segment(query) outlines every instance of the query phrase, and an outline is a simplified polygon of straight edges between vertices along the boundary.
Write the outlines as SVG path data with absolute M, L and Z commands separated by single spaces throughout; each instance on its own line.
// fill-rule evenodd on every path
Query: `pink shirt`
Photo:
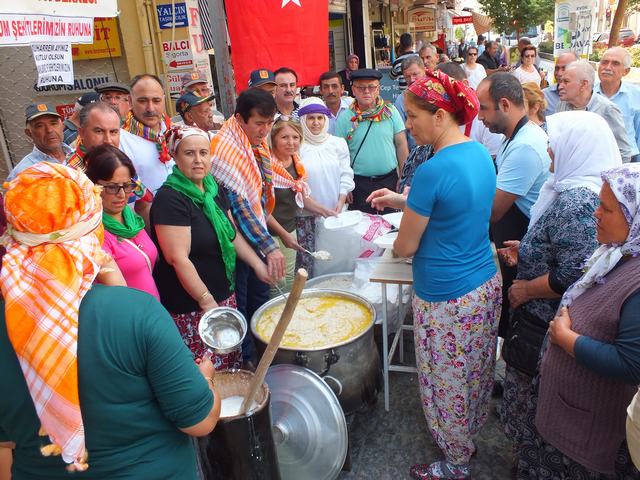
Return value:
M 142 229 L 136 236 L 127 241 L 124 239 L 118 239 L 115 235 L 105 230 L 104 237 L 103 249 L 113 257 L 121 271 L 129 287 L 144 291 L 152 295 L 160 302 L 160 297 L 151 272 L 149 265 L 142 252 L 148 257 L 151 267 L 155 265 L 158 254 L 156 247 L 144 229 Z M 135 244 L 138 248 L 130 244 L 129 241 Z

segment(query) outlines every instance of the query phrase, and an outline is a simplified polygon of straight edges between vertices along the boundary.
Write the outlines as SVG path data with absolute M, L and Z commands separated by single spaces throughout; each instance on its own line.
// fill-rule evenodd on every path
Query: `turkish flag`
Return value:
M 298 86 L 319 85 L 319 76 L 329 69 L 329 47 L 328 43 L 329 25 L 328 0 L 225 0 L 228 25 L 231 44 L 231 57 L 235 75 L 237 92 L 247 89 L 250 72 L 262 68 L 268 69 L 273 71 L 281 67 L 289 67 L 298 74 Z

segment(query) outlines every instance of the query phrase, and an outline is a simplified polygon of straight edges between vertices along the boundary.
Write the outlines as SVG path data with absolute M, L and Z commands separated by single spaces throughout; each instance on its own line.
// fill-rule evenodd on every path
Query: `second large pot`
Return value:
M 374 340 L 373 329 L 375 321 L 375 310 L 367 300 L 360 296 L 352 293 L 330 290 L 307 289 L 302 294 L 301 298 L 324 296 L 335 296 L 358 302 L 369 310 L 371 317 L 370 325 L 360 334 L 343 342 L 324 348 L 317 349 L 280 347 L 275 356 L 273 364 L 291 364 L 303 366 L 320 375 L 335 393 L 345 413 L 349 414 L 374 403 L 381 386 L 381 369 L 380 360 Z M 256 327 L 265 310 L 277 305 L 284 304 L 286 300 L 280 296 L 268 302 L 255 312 L 251 320 L 251 330 L 256 340 L 258 350 L 262 354 L 266 346 L 266 341 L 258 336 Z

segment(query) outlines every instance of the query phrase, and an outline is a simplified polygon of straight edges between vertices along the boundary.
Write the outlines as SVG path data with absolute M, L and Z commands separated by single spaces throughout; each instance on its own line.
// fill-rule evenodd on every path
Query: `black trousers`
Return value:
M 521 240 L 526 233 L 529 223 L 529 219 L 514 203 L 503 217 L 497 222 L 491 225 L 491 232 L 496 248 L 504 248 L 504 241 L 513 240 Z M 509 324 L 509 313 L 510 305 L 508 297 L 508 290 L 516 277 L 517 271 L 517 266 L 510 267 L 503 262 L 500 256 L 498 256 L 499 263 L 503 284 L 502 290 L 503 294 L 503 300 L 499 324 L 498 335 L 504 339 L 507 333 Z
M 354 179 L 355 187 L 352 193 L 353 199 L 353 203 L 349 205 L 349 210 L 359 210 L 366 213 L 379 214 L 384 214 L 393 212 L 395 210 L 387 209 L 381 212 L 372 207 L 366 200 L 369 195 L 374 191 L 379 189 L 386 188 L 396 192 L 398 177 L 396 169 L 384 175 L 370 177 L 354 175 Z

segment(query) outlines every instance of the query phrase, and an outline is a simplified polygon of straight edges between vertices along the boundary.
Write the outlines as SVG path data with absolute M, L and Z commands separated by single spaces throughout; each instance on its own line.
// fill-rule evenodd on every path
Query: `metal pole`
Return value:
M 224 8 L 223 0 L 208 0 L 215 57 L 216 73 L 221 103 L 220 107 L 225 117 L 228 118 L 235 112 L 235 88 L 236 86 L 229 53 L 229 47 L 227 43 L 227 33 L 226 16 Z

